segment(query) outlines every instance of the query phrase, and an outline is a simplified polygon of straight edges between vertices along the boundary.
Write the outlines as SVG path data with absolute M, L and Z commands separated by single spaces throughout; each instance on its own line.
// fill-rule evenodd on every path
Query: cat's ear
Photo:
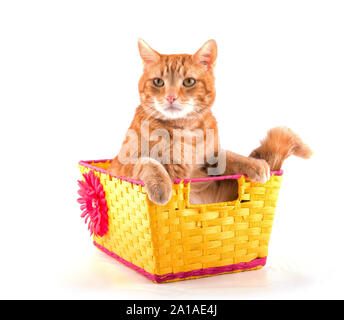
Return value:
M 217 56 L 217 45 L 215 40 L 211 39 L 211 40 L 206 41 L 203 45 L 193 56 L 193 58 L 196 63 L 204 65 L 208 67 L 209 69 L 212 68 L 215 64 Z
M 145 65 L 146 64 L 156 63 L 158 62 L 160 58 L 160 54 L 154 50 L 142 39 L 138 39 L 138 44 L 140 55 Z

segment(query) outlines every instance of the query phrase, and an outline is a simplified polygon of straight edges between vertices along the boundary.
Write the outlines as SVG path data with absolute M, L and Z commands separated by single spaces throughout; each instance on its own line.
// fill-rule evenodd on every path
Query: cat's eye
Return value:
M 185 80 L 184 78 L 183 85 L 186 87 L 192 87 L 196 82 L 197 81 L 193 78 L 186 78 Z
M 154 78 L 153 80 L 153 84 L 158 87 L 160 87 L 164 86 L 164 81 L 160 78 Z

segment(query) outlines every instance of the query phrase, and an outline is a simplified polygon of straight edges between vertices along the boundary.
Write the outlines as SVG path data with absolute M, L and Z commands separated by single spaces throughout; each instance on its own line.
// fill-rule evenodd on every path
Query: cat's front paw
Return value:
M 153 180 L 146 181 L 145 184 L 146 189 L 149 199 L 156 204 L 160 205 L 164 205 L 168 203 L 170 201 L 172 193 L 172 185 L 170 180 L 168 181 L 159 181 L 152 179 Z
M 246 173 L 249 179 L 253 182 L 262 183 L 266 183 L 270 178 L 270 168 L 268 164 L 265 160 L 261 159 L 255 159 L 251 158 L 249 166 Z

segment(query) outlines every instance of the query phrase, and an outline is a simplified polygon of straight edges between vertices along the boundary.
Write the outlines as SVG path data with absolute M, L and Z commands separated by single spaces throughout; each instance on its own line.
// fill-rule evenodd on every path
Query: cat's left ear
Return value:
M 197 63 L 207 66 L 208 69 L 211 69 L 215 64 L 217 56 L 217 45 L 215 40 L 211 39 L 204 43 L 203 45 L 193 56 L 194 61 Z
M 138 39 L 138 44 L 140 55 L 145 65 L 146 64 L 156 63 L 158 62 L 160 58 L 160 54 L 156 51 L 151 48 L 143 39 Z

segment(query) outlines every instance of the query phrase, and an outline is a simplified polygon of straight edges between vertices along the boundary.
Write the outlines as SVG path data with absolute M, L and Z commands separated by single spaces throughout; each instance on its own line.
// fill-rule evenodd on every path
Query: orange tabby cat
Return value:
M 218 136 L 217 122 L 210 109 L 215 99 L 214 70 L 217 54 L 217 46 L 215 40 L 209 40 L 194 54 L 176 54 L 170 55 L 160 54 L 151 48 L 143 40 L 139 40 L 138 45 L 144 68 L 139 82 L 140 104 L 137 109 L 119 154 L 113 160 L 109 169 L 111 174 L 140 180 L 144 182 L 149 199 L 155 203 L 163 205 L 170 201 L 172 190 L 172 181 L 176 179 L 199 178 L 221 175 L 246 174 L 252 181 L 264 183 L 270 178 L 270 165 L 272 170 L 279 169 L 284 159 L 292 153 L 306 158 L 310 156 L 310 150 L 291 130 L 284 128 L 273 128 L 260 147 L 255 150 L 249 158 L 221 149 Z M 190 203 L 197 204 L 234 200 L 237 196 L 237 185 L 235 180 L 223 180 L 219 181 L 206 181 L 193 183 L 190 194 Z M 278 148 L 280 142 L 284 147 Z

